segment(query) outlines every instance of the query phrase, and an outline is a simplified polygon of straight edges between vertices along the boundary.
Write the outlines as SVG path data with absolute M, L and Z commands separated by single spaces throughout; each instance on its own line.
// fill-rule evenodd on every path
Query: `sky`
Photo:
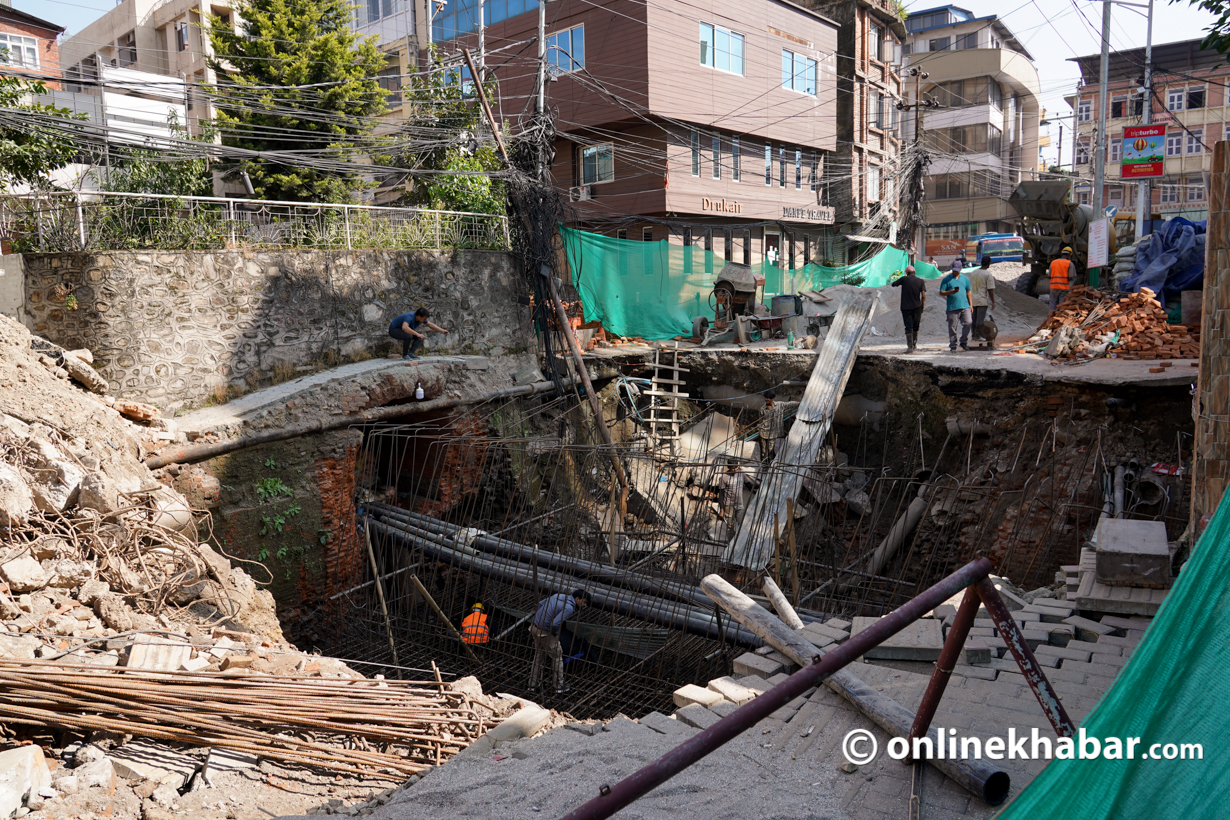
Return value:
M 1065 115 L 1071 112 L 1062 98 L 1074 90 L 1080 72 L 1067 58 L 1099 53 L 1102 3 L 1088 0 L 971 0 L 956 4 L 980 17 L 996 13 L 1031 53 L 1039 73 L 1043 107 L 1052 115 Z M 66 36 L 76 33 L 115 5 L 115 0 L 11 0 L 15 8 L 66 27 Z M 1173 3 L 1155 2 L 1153 42 L 1157 44 L 1201 37 L 1214 17 L 1183 0 Z M 1114 4 L 1110 39 L 1112 50 L 1144 47 L 1147 27 L 1143 8 Z M 906 3 L 909 10 L 919 11 L 944 5 L 940 0 L 914 0 Z M 1053 143 L 1049 161 L 1054 162 L 1058 131 L 1056 125 L 1048 127 Z

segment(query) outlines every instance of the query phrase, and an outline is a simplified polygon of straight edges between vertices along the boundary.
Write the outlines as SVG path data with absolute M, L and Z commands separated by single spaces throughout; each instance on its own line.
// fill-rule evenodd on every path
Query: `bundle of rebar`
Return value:
M 216 673 L 167 673 L 7 659 L 0 660 L 0 722 L 93 732 L 102 731 L 206 747 L 226 748 L 274 760 L 355 775 L 403 777 L 443 762 L 485 732 L 486 724 L 470 697 L 441 683 L 248 675 L 239 677 Z

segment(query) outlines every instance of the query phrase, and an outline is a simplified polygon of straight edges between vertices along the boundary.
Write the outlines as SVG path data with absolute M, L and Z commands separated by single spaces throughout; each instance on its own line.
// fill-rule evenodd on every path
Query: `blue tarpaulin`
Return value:
M 1179 301 L 1181 291 L 1203 289 L 1205 247 L 1207 222 L 1192 222 L 1179 216 L 1164 223 L 1163 227 L 1138 242 L 1133 274 L 1120 285 L 1123 292 L 1139 292 L 1144 286 L 1152 290 L 1163 304 Z

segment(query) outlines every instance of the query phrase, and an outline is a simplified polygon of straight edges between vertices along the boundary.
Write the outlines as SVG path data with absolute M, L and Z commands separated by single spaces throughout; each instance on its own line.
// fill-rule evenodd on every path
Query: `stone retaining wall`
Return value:
M 453 333 L 429 338 L 427 352 L 500 353 L 529 344 L 526 334 L 515 332 L 528 316 L 515 302 L 525 292 L 511 256 L 504 252 L 292 251 L 118 252 L 25 255 L 24 320 L 32 331 L 70 349 L 85 347 L 94 352 L 96 369 L 106 378 L 114 395 L 151 403 L 169 411 L 219 400 L 231 385 L 246 390 L 269 383 L 277 365 L 282 379 L 298 369 L 385 354 L 395 349 L 386 332 L 389 321 L 399 313 L 427 305 L 434 321 Z

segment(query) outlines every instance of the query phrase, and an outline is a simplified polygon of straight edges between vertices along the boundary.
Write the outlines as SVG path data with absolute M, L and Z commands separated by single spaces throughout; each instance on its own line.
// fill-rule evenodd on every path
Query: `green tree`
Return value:
M 75 156 L 79 147 L 70 130 L 66 130 L 63 125 L 41 121 L 37 115 L 70 119 L 84 119 L 83 115 L 76 114 L 66 109 L 30 102 L 30 95 L 46 94 L 45 83 L 9 76 L 0 78 L 0 107 L 37 116 L 15 117 L 19 125 L 0 125 L 0 190 L 5 190 L 9 184 L 23 184 L 38 188 L 49 187 L 48 174 L 68 164 Z
M 491 175 L 504 167 L 493 145 L 478 145 L 477 135 L 488 130 L 468 72 L 444 71 L 433 46 L 430 53 L 431 72 L 415 74 L 408 88 L 416 104 L 406 131 L 415 135 L 419 144 L 428 146 L 401 158 L 401 163 L 407 167 L 432 172 L 419 175 L 420 181 L 406 198 L 407 203 L 429 208 L 496 214 L 505 214 L 505 197 L 503 185 Z M 495 83 L 488 81 L 488 93 L 493 96 Z
M 100 187 L 103 191 L 181 196 L 206 196 L 211 193 L 212 185 L 209 162 L 203 153 L 190 152 L 180 156 L 168 157 L 165 150 L 148 147 L 127 152 L 103 176 Z M 215 137 L 212 129 L 207 128 L 197 137 L 190 136 L 172 114 L 168 123 L 171 134 L 176 138 L 199 143 L 211 143 Z
M 1206 35 L 1201 45 L 1202 49 L 1214 49 L 1224 55 L 1230 50 L 1230 3 L 1225 0 L 1186 0 L 1191 4 L 1214 15 L 1215 19 L 1205 30 Z M 1172 4 L 1180 0 L 1171 0 Z
M 342 162 L 354 163 L 358 157 L 370 157 L 381 145 L 373 135 L 377 117 L 386 111 L 385 94 L 375 78 L 387 62 L 373 37 L 362 38 L 351 31 L 353 3 L 346 0 L 241 0 L 235 8 L 243 28 L 236 32 L 214 15 L 208 31 L 217 58 L 209 62 L 219 76 L 216 97 L 219 130 L 226 145 L 262 153 L 289 152 L 284 159 L 267 156 L 242 162 L 241 169 L 249 174 L 257 197 L 279 200 L 349 202 L 368 184 L 354 168 L 338 167 Z

